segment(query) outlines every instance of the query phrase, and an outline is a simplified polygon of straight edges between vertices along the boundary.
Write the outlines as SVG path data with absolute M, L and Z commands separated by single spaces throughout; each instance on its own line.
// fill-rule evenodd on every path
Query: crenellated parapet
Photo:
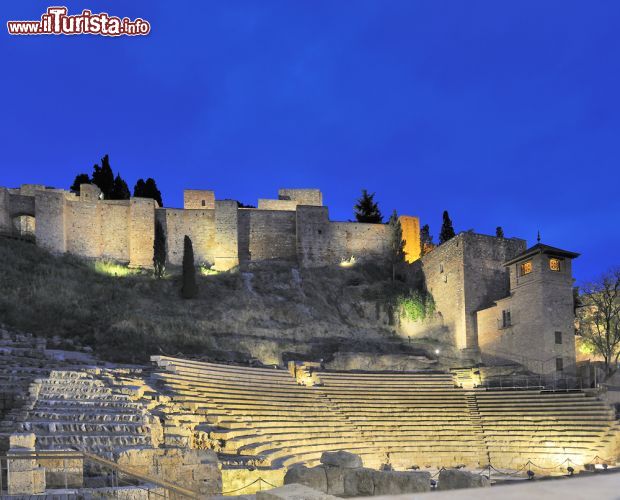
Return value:
M 159 207 L 153 199 L 133 198 L 129 200 L 105 200 L 96 186 L 84 183 L 79 194 L 38 185 L 25 185 L 18 189 L 0 188 L 0 233 L 20 232 L 16 217 L 30 217 L 37 244 L 54 253 L 69 253 L 89 258 L 105 258 L 127 263 L 137 267 L 152 267 L 155 220 L 160 222 L 166 236 L 167 258 L 169 265 L 180 265 L 182 261 L 184 236 L 189 236 L 192 240 L 196 264 L 211 266 L 217 270 L 228 270 L 246 262 L 273 260 L 291 261 L 307 267 L 337 264 L 347 260 L 384 259 L 389 251 L 390 230 L 388 225 L 330 221 L 328 208 L 323 205 L 322 193 L 316 189 L 279 189 L 278 199 L 259 199 L 257 208 L 241 208 L 235 200 L 217 200 L 212 190 L 185 190 L 183 209 Z M 401 217 L 410 259 L 419 257 L 419 223 L 417 217 Z

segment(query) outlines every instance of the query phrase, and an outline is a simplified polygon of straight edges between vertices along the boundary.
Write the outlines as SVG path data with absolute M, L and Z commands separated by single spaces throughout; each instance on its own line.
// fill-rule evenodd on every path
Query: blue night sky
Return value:
M 90 172 L 105 152 L 132 189 L 137 177 L 155 176 L 167 206 L 181 206 L 183 188 L 215 189 L 217 198 L 234 198 L 254 205 L 258 197 L 276 197 L 278 187 L 320 187 L 333 220 L 352 219 L 352 206 L 363 187 L 375 193 L 385 215 L 392 211 L 419 216 L 437 238 L 443 209 L 449 210 L 457 231 L 470 229 L 491 234 L 501 224 L 507 236 L 521 236 L 533 244 L 539 228 L 545 243 L 583 253 L 574 265 L 577 280 L 590 279 L 619 261 L 620 69 L 620 1 L 423 1 L 301 0 L 275 1 L 102 1 L 59 2 L 75 14 L 83 9 L 148 20 L 153 30 L 146 37 L 54 36 L 8 36 L 6 20 L 39 18 L 51 2 L 2 1 L 0 153 L 0 185 L 12 187 L 28 182 L 68 188 L 77 172 Z

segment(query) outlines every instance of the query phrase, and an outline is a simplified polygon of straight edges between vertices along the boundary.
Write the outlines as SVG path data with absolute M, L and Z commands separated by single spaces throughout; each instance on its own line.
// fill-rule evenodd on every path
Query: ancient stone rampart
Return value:
M 167 259 L 170 265 L 181 265 L 184 235 L 192 239 L 196 263 L 211 265 L 220 270 L 228 270 L 244 262 L 271 260 L 291 261 L 307 267 L 337 264 L 346 260 L 384 259 L 388 254 L 390 230 L 387 225 L 329 221 L 328 207 L 322 206 L 322 193 L 315 189 L 280 189 L 277 200 L 261 199 L 257 209 L 239 207 L 235 200 L 216 200 L 213 191 L 185 190 L 183 209 L 161 208 L 152 199 L 136 198 L 118 201 L 102 199 L 100 191 L 94 185 L 83 185 L 79 196 L 69 192 L 36 185 L 25 185 L 18 189 L 0 188 L 0 233 L 22 233 L 23 222 L 16 220 L 22 216 L 31 216 L 37 244 L 54 253 L 69 253 L 89 258 L 106 258 L 141 267 L 150 267 L 152 263 L 155 219 L 159 221 L 166 235 Z M 418 257 L 419 251 L 419 223 L 416 217 L 403 217 L 407 227 L 407 244 Z

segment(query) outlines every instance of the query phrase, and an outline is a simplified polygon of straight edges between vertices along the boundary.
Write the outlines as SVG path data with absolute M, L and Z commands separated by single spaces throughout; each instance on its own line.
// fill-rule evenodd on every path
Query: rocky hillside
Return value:
M 323 359 L 334 368 L 407 368 L 436 366 L 438 338 L 410 338 L 402 326 L 397 298 L 410 292 L 404 282 L 391 282 L 389 270 L 377 265 L 300 270 L 289 263 L 265 263 L 241 272 L 198 276 L 199 296 L 192 300 L 181 299 L 178 274 L 159 280 L 146 273 L 104 263 L 87 262 L 70 256 L 53 256 L 24 241 L 0 239 L 0 322 L 10 328 L 45 336 L 57 336 L 92 347 L 98 355 L 113 361 L 137 362 L 146 360 L 150 354 L 197 356 L 216 361 L 255 361 L 267 364 L 281 363 L 291 359 Z M 442 360 L 450 365 L 454 350 L 441 342 Z

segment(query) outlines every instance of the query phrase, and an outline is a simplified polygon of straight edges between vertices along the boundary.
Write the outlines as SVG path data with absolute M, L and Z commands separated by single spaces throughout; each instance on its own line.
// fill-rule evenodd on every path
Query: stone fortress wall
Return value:
M 191 237 L 196 263 L 211 266 L 217 270 L 228 270 L 247 263 L 272 260 L 287 261 L 305 268 L 369 259 L 384 259 L 389 255 L 390 225 L 331 221 L 320 190 L 281 189 L 276 200 L 260 199 L 258 208 L 240 208 L 235 200 L 217 200 L 213 191 L 189 190 L 184 192 L 185 209 L 162 208 L 152 199 L 134 198 L 122 201 L 102 200 L 97 186 L 82 185 L 80 195 L 36 185 L 25 185 L 18 189 L 0 188 L 0 232 L 14 232 L 25 227 L 20 218 L 31 217 L 37 245 L 53 252 L 73 254 L 90 258 L 108 258 L 141 267 L 152 267 L 155 222 L 159 220 L 166 235 L 168 264 L 182 264 L 184 235 Z M 575 365 L 571 267 L 569 258 L 563 259 L 562 273 L 548 271 L 548 258 L 533 261 L 533 274 L 527 279 L 514 277 L 516 263 L 508 268 L 506 263 L 526 252 L 526 241 L 515 238 L 500 238 L 467 232 L 461 233 L 420 258 L 419 220 L 415 217 L 400 216 L 408 265 L 404 271 L 411 285 L 429 291 L 436 304 L 435 325 L 423 324 L 418 336 L 425 336 L 435 327 L 448 331 L 452 344 L 471 360 L 480 360 L 480 354 L 498 354 L 526 366 L 535 372 L 573 374 Z M 509 312 L 511 318 L 508 325 L 499 324 Z M 540 353 L 546 353 L 545 364 L 539 362 Z M 561 344 L 554 341 L 557 334 L 562 336 Z
M 196 263 L 212 265 L 218 270 L 227 270 L 246 262 L 277 259 L 295 262 L 307 267 L 335 264 L 347 259 L 383 258 L 387 255 L 389 240 L 389 227 L 384 225 L 329 221 L 328 208 L 322 205 L 322 193 L 315 189 L 280 189 L 278 199 L 260 199 L 257 208 L 240 208 L 234 200 L 217 200 L 212 190 L 184 190 L 184 209 L 158 207 L 154 200 L 138 198 L 119 201 L 102 199 L 95 185 L 83 185 L 79 196 L 64 190 L 52 189 L 39 185 L 24 185 L 18 189 L 0 188 L 0 232 L 13 233 L 22 230 L 22 217 L 28 217 L 38 245 L 55 253 L 69 253 L 90 258 L 107 258 L 128 263 L 132 266 L 151 267 L 152 261 L 155 221 L 160 221 L 166 235 L 168 263 L 172 265 L 181 265 L 184 235 L 192 239 Z M 409 248 L 419 249 L 419 231 L 410 231 Z M 406 217 L 407 227 L 420 227 L 416 217 Z

